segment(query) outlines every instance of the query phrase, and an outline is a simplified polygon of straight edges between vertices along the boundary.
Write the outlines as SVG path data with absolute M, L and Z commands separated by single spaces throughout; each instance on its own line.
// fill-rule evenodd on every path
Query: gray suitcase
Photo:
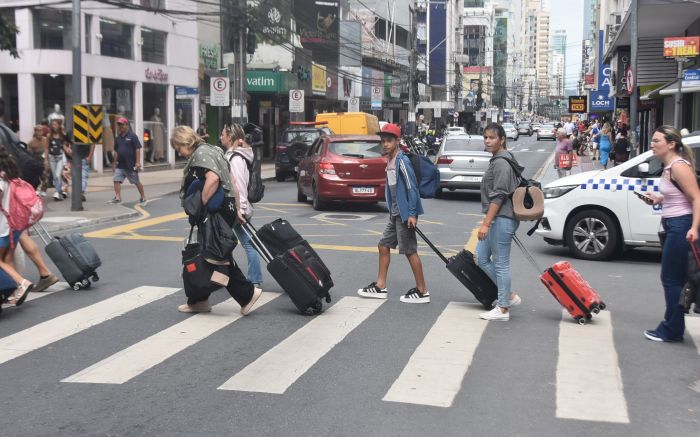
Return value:
M 101 265 L 101 260 L 92 246 L 81 234 L 73 233 L 67 235 L 63 237 L 51 237 L 47 230 L 39 223 L 35 230 L 46 246 L 45 249 L 46 253 L 56 266 L 68 284 L 76 291 L 85 288 L 89 288 L 92 282 L 99 282 L 99 277 L 95 270 Z

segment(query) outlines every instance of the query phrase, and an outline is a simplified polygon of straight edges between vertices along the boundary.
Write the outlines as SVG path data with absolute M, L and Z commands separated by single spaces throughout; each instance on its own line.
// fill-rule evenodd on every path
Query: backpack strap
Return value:
M 494 156 L 490 161 L 492 162 L 497 159 L 502 159 L 506 161 L 507 161 L 513 170 L 516 176 L 520 181 L 524 180 L 523 176 L 518 164 L 512 159 L 505 156 Z
M 248 168 L 249 172 L 252 172 L 252 167 L 253 163 L 246 158 L 242 153 L 236 152 L 235 151 L 232 153 L 231 160 L 236 156 L 238 156 L 242 158 L 246 164 L 247 168 Z

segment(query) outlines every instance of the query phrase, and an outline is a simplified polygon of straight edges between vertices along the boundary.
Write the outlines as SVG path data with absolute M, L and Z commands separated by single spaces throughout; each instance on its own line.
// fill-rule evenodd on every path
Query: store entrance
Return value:
M 275 148 L 277 136 L 276 123 L 276 118 L 275 116 L 277 109 L 272 107 L 259 107 L 259 125 L 263 131 L 264 144 L 262 150 L 263 154 L 263 158 L 269 158 L 273 156 L 273 152 Z

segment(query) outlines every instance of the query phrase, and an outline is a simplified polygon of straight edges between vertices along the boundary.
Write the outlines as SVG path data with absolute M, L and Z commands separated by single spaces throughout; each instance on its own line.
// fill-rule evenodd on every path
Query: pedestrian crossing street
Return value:
M 627 424 L 630 420 L 620 366 L 613 336 L 614 313 L 603 311 L 587 326 L 579 326 L 563 311 L 559 327 L 556 373 L 556 418 Z M 464 302 L 448 302 L 406 363 L 396 363 L 401 370 L 394 381 L 386 381 L 387 390 L 381 401 L 450 409 L 469 375 L 469 369 L 480 348 L 498 347 L 492 343 L 482 344 L 482 339 L 489 324 L 476 316 L 484 310 L 478 305 Z M 372 317 L 382 317 L 382 311 L 389 301 L 346 296 L 338 298 L 322 315 L 306 319 L 301 327 L 232 375 L 220 375 L 220 386 L 211 388 L 223 392 L 249 392 L 283 395 L 312 368 L 321 362 L 359 326 Z M 178 354 L 241 320 L 237 305 L 231 298 L 213 306 L 211 313 L 182 316 L 182 321 L 153 334 L 71 375 L 55 374 L 63 384 L 94 384 L 117 385 L 125 384 L 168 360 L 177 360 Z M 109 321 L 149 304 L 155 304 L 181 290 L 169 287 L 141 286 L 58 316 L 12 334 L 0 338 L 0 366 L 11 361 Z M 700 317 L 688 317 L 687 323 L 688 334 L 698 348 L 700 344 Z M 265 305 L 281 297 L 280 293 L 264 292 L 256 307 L 256 311 L 265 311 Z M 60 284 L 48 292 L 31 294 L 28 300 L 33 301 L 61 291 Z M 255 310 L 246 322 L 255 325 Z

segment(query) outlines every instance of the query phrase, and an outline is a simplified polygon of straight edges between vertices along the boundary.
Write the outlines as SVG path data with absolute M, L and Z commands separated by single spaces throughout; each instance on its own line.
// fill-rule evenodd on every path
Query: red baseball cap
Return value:
M 127 125 L 128 123 L 128 119 L 124 117 L 121 117 L 117 119 L 117 124 Z
M 379 135 L 392 135 L 396 137 L 396 138 L 400 138 L 401 136 L 401 130 L 399 126 L 398 125 L 389 123 L 384 126 L 378 134 Z

